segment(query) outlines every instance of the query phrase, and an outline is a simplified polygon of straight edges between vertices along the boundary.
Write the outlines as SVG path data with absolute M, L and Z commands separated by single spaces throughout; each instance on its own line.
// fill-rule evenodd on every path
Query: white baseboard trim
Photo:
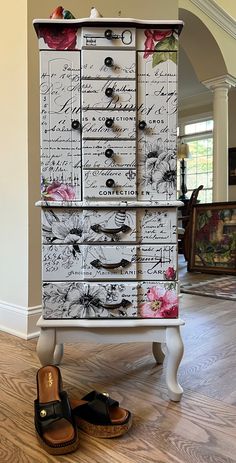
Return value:
M 41 315 L 42 310 L 41 306 L 27 307 L 11 304 L 0 300 L 0 330 L 18 337 L 28 340 L 38 336 L 39 334 L 39 330 L 36 325 L 38 320 Z

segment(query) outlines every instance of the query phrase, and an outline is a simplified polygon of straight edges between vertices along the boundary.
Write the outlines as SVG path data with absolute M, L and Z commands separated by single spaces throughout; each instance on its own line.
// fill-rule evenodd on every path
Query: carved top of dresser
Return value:
M 151 201 L 145 200 L 147 201 L 132 201 L 134 200 L 126 201 L 114 201 L 110 202 L 94 201 L 88 200 L 90 201 L 49 201 L 41 200 L 34 203 L 38 207 L 75 207 L 79 208 L 88 207 L 112 207 L 112 208 L 116 207 L 120 208 L 120 207 L 124 208 L 145 207 L 180 207 L 184 204 L 182 202 L 177 200 L 165 201 L 154 201 L 156 200 Z
M 51 24 L 78 25 L 79 27 L 84 26 L 105 26 L 108 22 L 109 25 L 126 26 L 134 26 L 138 28 L 146 25 L 150 27 L 154 27 L 158 26 L 159 28 L 176 27 L 180 33 L 184 24 L 182 20 L 145 20 L 129 18 L 106 18 L 82 18 L 65 20 L 63 19 L 37 19 L 33 20 L 34 27 L 37 31 L 37 25 L 44 24 Z

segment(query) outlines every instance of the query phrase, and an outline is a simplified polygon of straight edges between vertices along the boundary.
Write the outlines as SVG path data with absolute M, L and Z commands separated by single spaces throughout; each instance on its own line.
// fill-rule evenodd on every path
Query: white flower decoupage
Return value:
M 151 158 L 147 158 L 146 162 L 147 166 L 147 183 L 152 185 L 152 188 L 159 193 L 168 193 L 171 191 L 175 190 L 176 186 L 176 161 L 170 155 L 169 158 L 165 155 L 166 156 L 161 156 L 157 159 Z
M 68 290 L 68 283 L 61 283 L 59 285 L 52 283 L 43 283 L 43 296 L 44 316 L 46 319 L 53 318 L 67 318 L 65 307 L 65 303 Z
M 106 291 L 104 287 L 100 286 L 99 288 L 95 287 L 95 288 L 88 284 L 83 284 L 75 283 L 71 285 L 67 295 L 66 301 L 67 313 L 69 318 L 92 318 L 109 317 L 109 311 L 102 307 L 102 301 L 106 301 Z
M 82 216 L 75 213 L 73 213 L 65 222 L 55 221 L 52 224 L 52 231 L 53 237 L 54 237 L 61 240 L 65 243 L 72 243 L 81 242 L 82 240 L 83 233 L 85 224 Z
M 57 214 L 51 209 L 43 211 L 44 216 L 43 225 L 43 235 L 47 242 L 55 242 L 59 241 L 68 244 L 81 243 L 79 242 L 90 240 L 93 233 L 91 230 L 91 222 L 89 216 L 81 213 L 76 212 L 72 212 L 64 214 Z
M 88 283 L 72 282 L 74 283 L 44 283 L 43 288 L 43 297 L 44 315 L 46 319 L 55 318 L 55 319 L 66 318 L 74 319 L 79 318 L 106 318 L 127 317 L 127 311 L 125 307 L 118 308 L 116 303 L 123 298 L 124 285 L 115 284 L 100 284 L 94 286 Z M 110 308 L 104 307 L 105 304 L 110 306 Z
M 162 139 L 158 138 L 156 145 L 147 155 L 146 160 L 146 183 L 151 185 L 152 189 L 156 191 L 161 194 L 165 194 L 175 190 L 176 188 L 176 164 L 175 153 L 172 154 L 165 151 Z

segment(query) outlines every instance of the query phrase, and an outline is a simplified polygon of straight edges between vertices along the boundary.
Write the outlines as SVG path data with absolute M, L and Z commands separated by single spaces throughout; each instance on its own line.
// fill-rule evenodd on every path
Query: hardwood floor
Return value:
M 89 437 L 81 432 L 80 447 L 75 453 L 62 457 L 53 457 L 41 449 L 35 437 L 33 419 L 33 401 L 36 395 L 35 376 L 40 365 L 35 350 L 37 340 L 26 341 L 0 332 L 0 400 L 1 404 L 0 425 L 0 463 L 43 463 L 54 462 L 115 463 L 229 463 L 236 462 L 236 345 L 235 341 L 236 323 L 236 302 L 185 294 L 181 298 L 181 317 L 187 321 L 183 331 L 185 354 L 179 372 L 179 379 L 185 391 L 181 403 L 173 403 L 168 400 L 164 377 L 165 367 L 155 365 L 150 344 L 89 345 L 81 344 L 66 345 L 64 359 L 61 368 L 65 390 L 69 392 L 71 396 L 78 397 L 95 388 L 103 391 L 107 391 L 133 412 L 134 419 L 133 426 L 127 435 L 113 440 L 101 440 Z M 180 272 L 182 281 L 202 279 L 202 274 L 186 274 L 184 262 L 180 261 Z

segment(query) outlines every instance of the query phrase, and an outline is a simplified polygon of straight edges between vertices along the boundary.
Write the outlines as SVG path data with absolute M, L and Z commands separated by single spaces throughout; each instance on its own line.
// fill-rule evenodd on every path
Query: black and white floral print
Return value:
M 67 318 L 71 319 L 82 318 L 112 318 L 132 316 L 136 316 L 136 308 L 132 306 L 131 302 L 125 307 L 117 307 L 117 302 L 119 303 L 124 297 L 125 285 L 115 284 L 94 284 L 74 282 L 69 284 L 67 283 L 58 283 L 44 283 L 43 288 L 43 315 L 45 319 L 54 318 Z M 110 308 L 104 307 L 105 304 L 110 304 Z M 132 296 L 128 298 L 132 301 Z M 113 304 L 115 308 L 112 307 Z
M 90 224 L 86 222 L 85 218 L 82 214 L 74 213 L 68 216 L 67 220 L 61 221 L 60 216 L 56 214 L 53 210 L 49 210 L 45 209 L 44 212 L 44 219 L 43 228 L 44 238 L 45 236 L 49 239 L 47 240 L 52 242 L 59 241 L 63 243 L 76 243 L 82 241 L 82 235 L 84 239 L 87 232 L 88 235 L 90 227 Z
M 80 285 L 74 284 L 68 292 L 66 304 L 68 309 L 68 318 L 85 318 L 104 317 L 108 317 L 108 311 L 101 306 L 102 299 L 105 299 L 105 288 L 93 288 L 89 285 Z
M 156 161 L 149 164 L 148 181 L 157 192 L 161 194 L 168 193 L 176 189 L 176 167 L 175 169 L 176 164 L 175 160 L 170 158 L 171 159 L 165 159 L 160 162 Z
M 54 284 L 56 283 L 43 283 L 43 314 L 44 318 L 48 319 L 53 318 L 53 319 L 62 318 L 68 318 L 65 303 L 68 291 L 68 284 L 66 283 Z
M 67 246 L 64 248 L 63 249 L 61 256 L 61 264 L 63 268 L 68 269 L 69 269 L 74 266 L 76 262 L 78 259 L 80 253 L 81 255 L 81 252 L 79 246 L 76 244 L 75 244 L 71 247 L 72 246 Z
M 104 211 L 100 212 L 95 210 L 87 211 L 83 211 L 79 210 L 73 213 L 67 209 L 66 211 L 55 212 L 55 208 L 49 210 L 45 208 L 43 211 L 43 227 L 42 227 L 44 243 L 61 243 L 68 244 L 96 241 L 105 241 L 115 242 L 122 241 L 126 235 L 124 237 L 122 233 L 106 233 L 106 228 L 118 228 L 124 224 L 130 227 L 130 232 L 134 227 L 133 215 L 128 212 L 120 210 L 114 211 Z M 99 226 L 101 227 L 101 231 L 99 231 Z
M 177 179 L 175 154 L 169 154 L 163 150 L 159 143 L 156 149 L 149 152 L 146 158 L 146 183 L 151 186 L 152 190 L 154 190 L 159 194 L 168 194 L 176 190 L 176 183 Z

